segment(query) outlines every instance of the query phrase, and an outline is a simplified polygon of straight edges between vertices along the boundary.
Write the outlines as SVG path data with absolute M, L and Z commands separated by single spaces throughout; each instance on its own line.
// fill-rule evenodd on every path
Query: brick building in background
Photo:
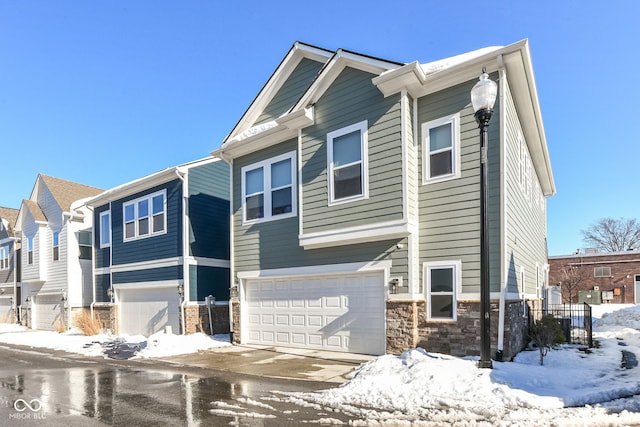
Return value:
M 632 304 L 640 302 L 640 251 L 633 250 L 624 252 L 608 253 L 591 251 L 570 255 L 549 257 L 549 286 L 560 286 L 563 303 L 576 302 L 587 302 L 591 304 L 610 303 L 621 303 Z

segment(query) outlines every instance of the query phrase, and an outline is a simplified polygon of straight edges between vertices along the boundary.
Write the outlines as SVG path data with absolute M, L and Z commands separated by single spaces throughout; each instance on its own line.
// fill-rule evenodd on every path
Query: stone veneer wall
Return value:
M 240 344 L 241 340 L 240 327 L 240 302 L 237 300 L 231 300 L 232 307 L 233 325 L 233 329 L 231 332 L 231 342 L 235 344 Z
M 191 334 L 201 332 L 208 334 L 226 334 L 230 332 L 229 315 L 229 307 L 226 305 L 220 305 L 212 306 L 213 332 L 210 331 L 209 312 L 205 304 L 199 304 L 197 305 L 187 305 L 184 307 L 185 315 L 185 334 Z
M 459 356 L 479 355 L 480 351 L 480 304 L 476 301 L 459 301 L 457 309 L 457 320 L 453 322 L 431 322 L 426 319 L 426 301 L 399 301 L 389 300 L 387 304 L 387 353 L 398 354 L 408 349 L 421 347 L 428 351 Z M 505 330 L 502 360 L 511 360 L 528 342 L 527 331 L 529 320 L 528 315 L 524 314 L 524 302 L 506 302 L 505 309 Z M 492 358 L 496 356 L 498 336 L 499 307 L 497 302 L 492 302 L 490 311 L 491 337 L 491 349 Z M 528 304 L 538 305 L 537 301 Z
M 94 318 L 101 322 L 103 329 L 109 330 L 114 334 L 118 334 L 117 325 L 117 305 L 95 305 L 93 312 Z

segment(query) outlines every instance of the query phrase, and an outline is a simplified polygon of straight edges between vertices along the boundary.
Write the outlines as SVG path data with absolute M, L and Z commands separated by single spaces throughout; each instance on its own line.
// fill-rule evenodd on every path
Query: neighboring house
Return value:
M 19 210 L 15 209 L 0 207 L 0 323 L 16 323 L 19 317 L 16 308 L 16 301 L 20 301 L 20 239 L 16 235 L 14 229 L 18 215 Z
M 71 326 L 74 317 L 89 307 L 92 300 L 91 283 L 91 213 L 83 204 L 83 199 L 94 196 L 104 190 L 69 181 L 39 174 L 29 199 L 22 202 L 15 229 L 20 233 L 23 250 L 21 256 L 22 290 L 21 301 L 22 307 L 26 313 L 21 322 L 35 329 L 52 330 L 64 330 Z
M 504 47 L 488 48 L 426 64 L 393 62 L 345 50 L 332 51 L 296 42 L 215 154 L 232 164 L 232 278 L 233 338 L 235 342 L 374 354 L 395 353 L 418 346 L 433 351 L 459 355 L 479 354 L 479 279 L 480 275 L 479 134 L 469 93 L 485 66 L 498 87 L 498 98 L 489 130 L 489 202 L 493 349 L 508 359 L 520 350 L 526 341 L 527 303 L 538 304 L 546 278 L 546 199 L 555 189 L 527 40 Z
M 94 297 L 93 312 L 107 328 L 118 333 L 150 335 L 161 330 L 186 333 L 210 330 L 209 307 L 214 313 L 211 320 L 215 332 L 229 333 L 229 183 L 229 166 L 224 162 L 212 157 L 163 170 L 108 190 L 87 202 L 93 211 L 95 256 L 94 269 Z M 215 304 L 205 304 L 209 295 L 215 298 Z
M 640 252 L 635 250 L 621 252 L 607 253 L 591 251 L 569 255 L 549 257 L 549 286 L 559 286 L 563 303 L 569 303 L 586 302 L 592 304 L 609 303 L 640 304 Z

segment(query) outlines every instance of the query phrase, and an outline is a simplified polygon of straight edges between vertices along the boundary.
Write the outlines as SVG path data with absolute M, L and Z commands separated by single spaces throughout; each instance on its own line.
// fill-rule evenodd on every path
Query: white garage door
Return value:
M 10 296 L 4 296 L 0 298 L 0 323 L 13 323 L 15 320 L 13 316 L 11 308 L 12 304 L 11 302 L 12 300 Z
M 271 279 L 248 279 L 245 285 L 246 317 L 247 324 L 244 329 L 249 343 L 378 355 L 385 354 L 385 308 L 383 273 L 369 274 L 337 275 L 318 277 L 298 277 Z
M 34 323 L 35 329 L 44 330 L 55 330 L 63 326 L 66 327 L 64 315 L 64 302 L 61 294 L 55 294 L 51 295 L 38 295 L 35 297 L 34 316 L 35 316 Z
M 120 304 L 119 311 L 120 325 L 119 332 L 131 335 L 140 335 L 149 336 L 171 325 L 172 333 L 179 333 L 179 312 L 180 301 L 177 288 L 173 287 L 145 289 L 122 289 L 119 294 Z

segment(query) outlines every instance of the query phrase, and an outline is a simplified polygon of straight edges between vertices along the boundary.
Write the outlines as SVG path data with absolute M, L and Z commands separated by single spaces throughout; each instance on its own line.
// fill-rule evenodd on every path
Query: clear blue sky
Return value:
M 479 1 L 299 1 L 136 0 L 84 1 L 56 0 L 0 1 L 0 167 L 1 173 L 0 206 L 19 208 L 22 199 L 29 197 L 38 172 L 106 189 L 174 165 L 205 157 L 219 146 L 296 39 L 330 49 L 344 48 L 396 61 L 431 61 L 487 46 L 506 45 L 528 37 L 558 193 L 548 201 L 548 239 L 550 255 L 567 254 L 583 246 L 580 231 L 600 217 L 640 217 L 640 198 L 637 193 L 640 146 L 636 125 L 640 120 L 640 22 L 640 2 L 633 0 L 607 2 L 563 1 L 488 1 L 482 9 Z

